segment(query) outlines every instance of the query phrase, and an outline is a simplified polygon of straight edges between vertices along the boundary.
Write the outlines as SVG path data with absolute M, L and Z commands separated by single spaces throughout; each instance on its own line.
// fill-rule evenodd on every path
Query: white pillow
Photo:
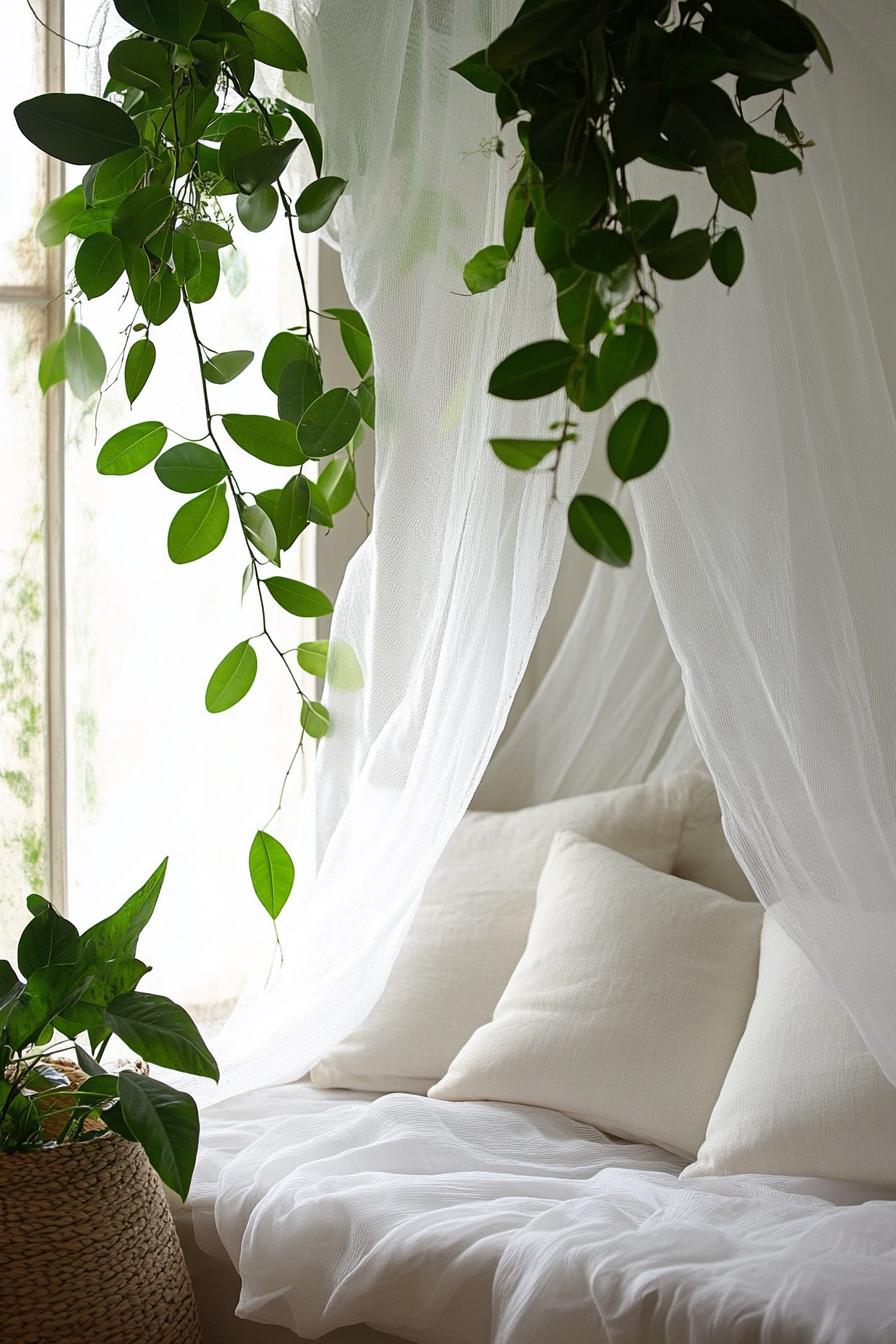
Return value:
M 538 887 L 537 904 L 526 949 L 497 1006 L 492 1022 L 478 1029 L 429 1096 L 452 1101 L 488 1099 L 552 1108 L 623 1138 L 654 1143 L 686 1156 L 696 1153 L 749 1014 L 756 982 L 762 909 L 656 871 L 569 831 L 556 836 Z
M 682 833 L 680 850 L 672 871 L 675 875 L 726 894 L 735 899 L 753 901 L 757 899 L 748 879 L 739 865 L 729 845 L 723 829 L 720 805 L 712 778 L 707 775 L 702 788 L 695 787 L 692 796 L 692 804 Z
M 692 792 L 706 787 L 704 775 L 682 774 L 649 784 L 562 800 L 508 813 L 468 812 L 446 848 L 425 889 L 418 910 L 381 997 L 363 1024 L 315 1066 L 310 1079 L 317 1087 L 424 1093 L 438 1080 L 475 1029 L 489 1020 L 526 943 L 538 881 L 556 831 L 570 828 L 634 857 L 653 868 L 668 872 L 677 855 L 684 818 L 690 809 Z
M 782 1174 L 896 1186 L 896 1089 L 889 1083 L 860 1036 L 844 1006 L 830 992 L 804 954 L 770 915 L 765 915 L 757 989 L 748 1023 L 715 1107 L 696 1161 L 682 1172 L 683 1178 L 747 1173 Z

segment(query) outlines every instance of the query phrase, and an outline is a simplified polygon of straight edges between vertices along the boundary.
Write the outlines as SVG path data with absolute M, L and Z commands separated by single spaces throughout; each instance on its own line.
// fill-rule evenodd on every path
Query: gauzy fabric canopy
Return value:
M 738 220 L 747 246 L 746 272 L 728 295 L 709 274 L 661 289 L 660 359 L 649 393 L 670 408 L 674 437 L 663 464 L 619 502 L 637 514 L 641 540 L 631 573 L 598 568 L 554 664 L 482 781 L 478 805 L 503 808 L 640 780 L 699 761 L 695 740 L 718 785 L 730 841 L 757 891 L 846 1004 L 889 1078 L 896 1083 L 896 568 L 891 532 L 896 499 L 896 276 L 890 240 L 896 209 L 896 24 L 884 0 L 838 0 L 836 10 L 807 4 L 834 52 L 835 76 L 816 62 L 793 102 L 796 121 L 814 141 L 802 177 L 763 178 L 755 221 Z M 330 172 L 350 180 L 339 223 L 347 287 L 373 334 L 378 399 L 376 505 L 373 533 L 351 563 L 332 622 L 336 665 L 352 669 L 327 687 L 333 727 L 317 762 L 317 881 L 294 893 L 284 924 L 285 962 L 272 981 L 259 980 L 217 1043 L 225 1074 L 218 1096 L 296 1077 L 361 1020 L 379 995 L 428 875 L 489 764 L 549 601 L 564 541 L 566 506 L 604 432 L 586 415 L 557 472 L 512 473 L 489 450 L 489 435 L 539 435 L 560 413 L 560 402 L 501 403 L 485 393 L 490 368 L 515 347 L 555 334 L 552 286 L 532 253 L 530 234 L 504 285 L 486 295 L 466 296 L 460 269 L 477 249 L 500 238 L 504 196 L 516 169 L 513 133 L 501 159 L 492 100 L 449 72 L 453 64 L 482 47 L 514 17 L 517 0 L 393 0 L 375 8 L 324 0 L 303 20 Z M 705 181 L 662 174 L 661 190 L 680 192 L 684 218 L 704 219 L 712 205 Z

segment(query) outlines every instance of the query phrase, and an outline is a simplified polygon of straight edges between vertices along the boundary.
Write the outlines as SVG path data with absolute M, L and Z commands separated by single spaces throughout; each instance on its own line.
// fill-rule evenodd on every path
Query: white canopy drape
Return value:
M 896 1083 L 896 567 L 889 525 L 896 501 L 896 427 L 893 414 L 896 276 L 887 250 L 896 197 L 896 149 L 891 140 L 896 26 L 884 0 L 811 7 L 834 52 L 836 76 L 817 69 L 799 87 L 797 122 L 816 140 L 802 178 L 765 179 L 756 221 L 742 224 L 749 257 L 744 275 L 728 297 L 711 275 L 664 290 L 661 360 L 652 389 L 672 410 L 673 442 L 662 468 L 632 490 L 644 545 L 630 574 L 597 569 L 558 658 L 483 781 L 477 802 L 506 807 L 628 782 L 694 762 L 690 725 L 720 789 L 729 837 L 755 887 L 841 996 L 888 1076 Z M 584 470 L 591 424 L 557 475 L 509 473 L 487 449 L 489 433 L 531 433 L 556 416 L 552 405 L 495 403 L 484 393 L 489 369 L 509 350 L 552 332 L 552 289 L 530 254 L 491 295 L 463 298 L 462 261 L 499 234 L 503 195 L 512 167 L 488 149 L 498 129 L 490 102 L 447 70 L 503 28 L 518 6 L 505 0 L 393 0 L 376 15 L 324 0 L 311 29 L 312 73 L 329 155 L 327 170 L 349 178 L 352 190 L 340 222 L 347 286 L 373 333 L 378 394 L 376 518 L 372 535 L 352 563 L 335 612 L 332 638 L 350 645 L 363 669 L 364 689 L 328 689 L 334 729 L 319 760 L 317 819 L 320 867 L 317 885 L 292 897 L 285 966 L 273 985 L 251 994 L 219 1043 L 227 1093 L 296 1076 L 362 1019 L 380 992 L 428 874 L 476 789 L 499 735 L 550 597 L 565 534 L 565 506 Z

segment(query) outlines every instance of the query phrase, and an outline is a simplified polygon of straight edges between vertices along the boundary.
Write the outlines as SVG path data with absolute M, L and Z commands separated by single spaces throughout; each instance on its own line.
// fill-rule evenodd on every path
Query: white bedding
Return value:
M 486 1102 L 450 1103 L 404 1094 L 325 1093 L 299 1083 L 241 1097 L 205 1111 L 199 1163 L 189 1206 L 197 1242 L 208 1254 L 231 1257 L 244 1283 L 238 1314 L 315 1339 L 339 1327 L 363 1321 L 421 1344 L 661 1344 L 890 1344 L 896 1343 L 896 1204 L 885 1191 L 818 1180 L 752 1177 L 676 1180 L 685 1162 L 657 1148 L 612 1141 L 594 1129 L 547 1110 Z

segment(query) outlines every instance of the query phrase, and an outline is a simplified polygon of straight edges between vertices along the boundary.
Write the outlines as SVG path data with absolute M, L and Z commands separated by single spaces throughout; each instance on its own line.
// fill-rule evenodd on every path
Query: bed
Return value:
M 331 1338 L 334 1344 L 383 1343 L 383 1336 L 430 1344 L 595 1344 L 599 1341 L 658 1344 L 748 1344 L 860 1344 L 896 1340 L 896 1205 L 891 1190 L 824 1180 L 749 1176 L 678 1181 L 686 1160 L 647 1145 L 622 1142 L 551 1110 L 489 1102 L 452 1103 L 405 1094 L 382 1095 L 323 1091 L 303 1083 L 252 1093 L 206 1111 L 203 1148 L 191 1199 L 178 1218 L 199 1291 L 206 1339 L 215 1343 Z M 228 1325 L 239 1273 L 242 1283 L 239 1313 L 258 1325 Z

